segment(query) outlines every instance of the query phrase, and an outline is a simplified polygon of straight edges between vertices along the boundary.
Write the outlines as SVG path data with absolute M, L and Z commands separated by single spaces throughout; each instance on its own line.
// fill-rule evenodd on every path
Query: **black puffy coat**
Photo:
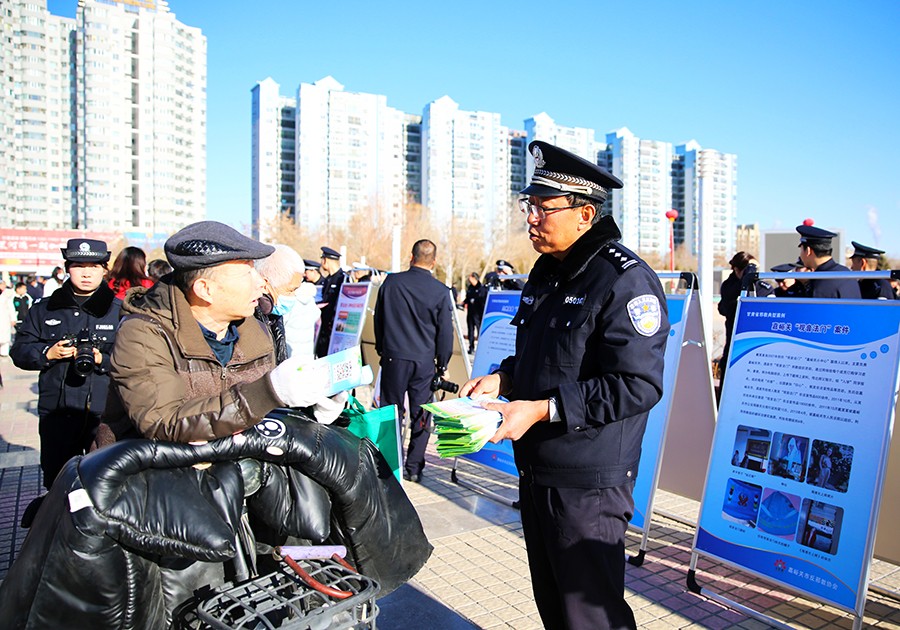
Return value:
M 295 416 L 279 416 L 236 435 L 199 445 L 127 439 L 83 457 L 70 460 L 44 501 L 20 553 L 0 587 L 0 628 L 166 628 L 174 610 L 202 586 L 218 587 L 225 583 L 224 562 L 234 557 L 245 485 L 236 461 L 249 458 L 276 464 L 275 470 L 304 473 L 324 490 L 311 508 L 285 484 L 286 474 L 270 474 L 267 485 L 247 502 L 251 518 L 291 536 L 309 537 L 313 529 L 327 535 L 327 542 L 347 546 L 347 560 L 363 574 L 379 582 L 383 595 L 410 579 L 424 565 L 432 551 L 413 506 L 371 442 L 356 438 L 344 429 L 317 424 Z M 211 466 L 199 471 L 194 465 L 209 461 Z

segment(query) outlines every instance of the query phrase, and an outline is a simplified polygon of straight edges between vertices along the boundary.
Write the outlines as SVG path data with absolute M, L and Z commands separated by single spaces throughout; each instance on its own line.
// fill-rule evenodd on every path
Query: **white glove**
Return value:
M 269 373 L 269 379 L 276 394 L 287 407 L 306 407 L 311 406 L 320 401 L 329 381 L 326 369 L 317 369 L 313 367 L 311 360 L 302 360 L 298 358 L 288 358 Z
M 314 411 L 314 415 L 317 421 L 322 424 L 329 424 L 333 423 L 344 409 L 346 403 L 349 397 L 347 392 L 343 391 L 330 398 L 326 397 L 321 399 L 315 404 Z

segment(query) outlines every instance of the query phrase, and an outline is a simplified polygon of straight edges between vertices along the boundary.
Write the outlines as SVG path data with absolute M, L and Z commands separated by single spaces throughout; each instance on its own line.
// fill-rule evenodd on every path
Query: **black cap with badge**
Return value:
M 792 263 L 785 263 L 776 265 L 771 268 L 771 271 L 775 273 L 784 273 L 791 272 L 796 270 L 796 265 Z
M 339 252 L 330 247 L 322 246 L 321 248 L 322 254 L 322 258 L 340 260 L 341 256 Z
M 885 253 L 884 250 L 877 249 L 872 247 L 863 245 L 855 241 L 851 241 L 852 246 L 854 247 L 854 251 L 850 258 L 855 258 L 878 259 L 881 255 Z
M 534 141 L 529 144 L 529 151 L 534 159 L 535 169 L 528 187 L 520 191 L 520 195 L 540 197 L 555 197 L 571 194 L 577 194 L 602 201 L 606 200 L 611 189 L 623 188 L 623 183 L 603 168 L 570 152 L 542 141 Z
M 101 264 L 109 261 L 111 253 L 108 249 L 107 245 L 104 241 L 92 239 L 68 239 L 66 248 L 61 248 L 61 252 L 64 259 L 68 262 L 84 262 Z
M 203 221 L 186 226 L 171 236 L 164 245 L 164 251 L 169 262 L 175 270 L 185 270 L 206 268 L 235 260 L 254 260 L 268 257 L 274 252 L 275 248 L 248 237 L 228 226 L 215 221 Z
M 809 225 L 800 225 L 795 228 L 800 235 L 800 245 L 831 245 L 831 240 L 838 234 L 824 229 Z

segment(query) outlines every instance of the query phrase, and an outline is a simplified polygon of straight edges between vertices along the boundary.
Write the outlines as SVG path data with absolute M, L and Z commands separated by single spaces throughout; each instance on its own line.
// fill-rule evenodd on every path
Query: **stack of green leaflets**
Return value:
M 480 450 L 495 433 L 502 419 L 500 412 L 485 409 L 480 405 L 485 402 L 506 402 L 493 398 L 480 396 L 474 399 L 466 397 L 425 404 L 422 406 L 433 414 L 436 437 L 436 449 L 440 457 L 445 458 L 474 453 Z

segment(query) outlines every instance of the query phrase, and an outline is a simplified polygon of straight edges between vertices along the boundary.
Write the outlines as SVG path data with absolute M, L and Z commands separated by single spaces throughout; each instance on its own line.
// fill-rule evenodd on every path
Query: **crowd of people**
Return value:
M 624 535 L 634 509 L 632 496 L 648 414 L 662 395 L 663 357 L 669 327 L 666 300 L 657 275 L 638 255 L 624 247 L 614 218 L 599 211 L 611 192 L 623 183 L 599 166 L 543 141 L 528 145 L 537 167 L 519 202 L 532 246 L 539 256 L 524 283 L 502 258 L 483 279 L 473 271 L 458 297 L 432 275 L 437 263 L 437 245 L 425 238 L 412 245 L 408 271 L 389 275 L 382 281 L 374 309 L 375 346 L 381 365 L 381 405 L 397 404 L 401 426 L 409 424 L 411 432 L 403 474 L 408 481 L 422 481 L 431 417 L 422 407 L 439 387 L 452 353 L 454 308 L 465 308 L 470 354 L 473 350 L 489 289 L 523 292 L 512 324 L 516 327 L 515 351 L 492 372 L 462 384 L 460 394 L 505 400 L 484 404 L 503 418 L 491 441 L 511 440 L 519 477 L 519 502 L 535 600 L 546 628 L 636 628 L 624 591 Z M 323 245 L 319 261 L 305 259 L 289 246 L 264 244 L 214 220 L 185 226 L 165 242 L 165 260 L 149 261 L 138 247 L 125 247 L 113 261 L 105 241 L 72 238 L 60 252 L 65 263 L 44 282 L 30 278 L 16 285 L 4 318 L 17 331 L 11 347 L 0 327 L 0 345 L 20 368 L 39 371 L 39 426 L 43 480 L 47 489 L 69 458 L 131 437 L 194 443 L 229 436 L 255 425 L 276 408 L 297 408 L 316 421 L 329 424 L 341 413 L 346 397 L 325 395 L 324 373 L 301 368 L 327 352 L 343 283 L 368 281 L 373 270 L 361 264 L 345 272 L 339 251 Z M 890 296 L 883 282 L 816 278 L 814 272 L 849 270 L 832 260 L 831 232 L 805 225 L 798 227 L 800 256 L 791 269 L 811 271 L 776 283 L 754 280 L 756 295 L 857 298 Z M 729 338 L 745 276 L 759 267 L 751 254 L 740 252 L 729 261 L 733 273 L 723 282 L 720 306 Z M 869 270 L 883 252 L 854 242 L 852 269 Z M 33 517 L 39 501 L 26 511 L 24 525 Z

